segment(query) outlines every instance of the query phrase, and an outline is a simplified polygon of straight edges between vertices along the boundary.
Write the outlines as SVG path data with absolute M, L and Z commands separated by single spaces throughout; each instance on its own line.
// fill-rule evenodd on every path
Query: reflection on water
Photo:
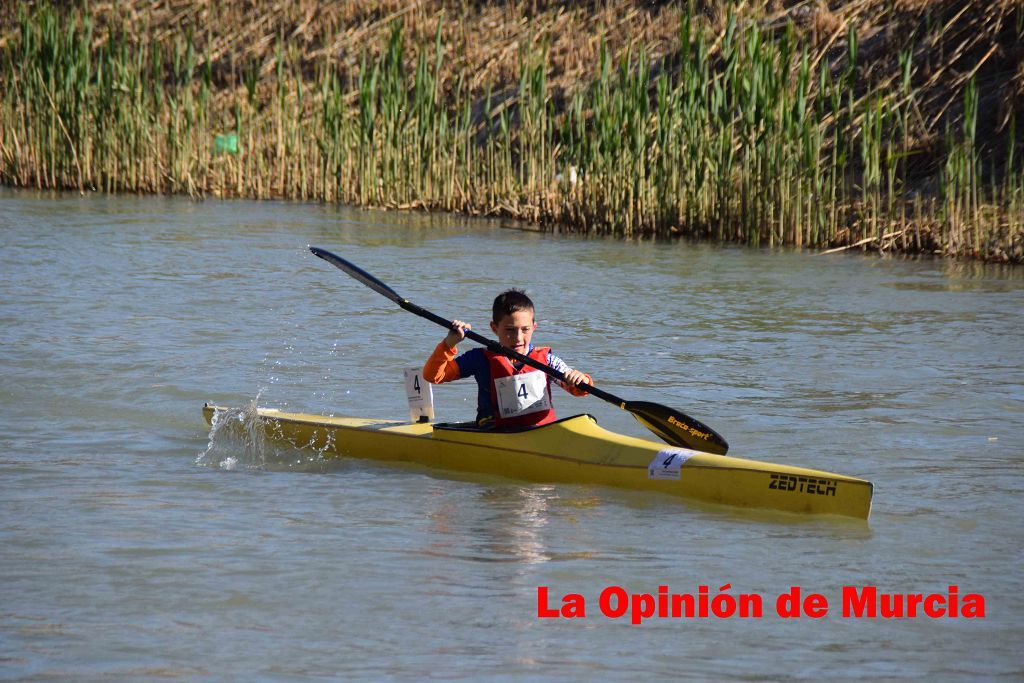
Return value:
M 436 506 L 431 506 L 424 512 L 432 525 L 431 543 L 420 552 L 433 556 L 485 562 L 542 563 L 552 559 L 545 548 L 542 532 L 548 521 L 548 498 L 552 495 L 554 487 L 541 485 L 527 487 L 507 486 L 482 488 L 474 500 L 480 513 L 467 530 L 461 527 L 463 516 L 460 510 L 449 501 L 441 499 Z M 468 533 L 468 540 L 457 537 L 464 531 Z

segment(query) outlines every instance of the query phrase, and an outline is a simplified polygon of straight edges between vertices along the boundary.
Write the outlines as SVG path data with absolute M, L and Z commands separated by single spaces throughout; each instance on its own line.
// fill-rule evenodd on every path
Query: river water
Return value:
M 360 679 L 913 678 L 973 679 L 1024 676 L 1024 541 L 1021 495 L 1024 490 L 1024 271 L 972 264 L 567 237 L 522 230 L 501 222 L 301 204 L 64 196 L 0 193 L 0 677 L 14 679 Z M 402 369 L 419 365 L 444 333 L 307 253 L 307 243 L 340 252 L 422 307 L 487 328 L 490 298 L 507 285 L 525 286 L 539 305 L 536 338 L 617 395 L 675 406 L 713 426 L 732 443 L 731 454 L 864 476 L 876 485 L 869 523 L 734 511 L 598 487 L 535 484 L 350 460 L 325 463 L 305 452 L 255 450 L 227 433 L 212 439 L 199 411 L 204 401 L 396 419 L 406 414 Z M 763 618 L 628 619 L 603 616 L 597 600 L 608 585 L 636 593 L 711 591 L 764 596 Z M 870 618 L 842 615 L 842 588 L 873 586 L 885 594 L 948 594 L 984 596 L 985 618 Z M 646 436 L 628 414 L 594 398 L 555 397 L 561 415 L 588 411 L 613 430 Z M 784 619 L 775 612 L 775 597 L 795 586 L 828 600 L 826 616 Z M 457 382 L 435 390 L 439 419 L 467 419 L 473 415 L 474 388 Z M 548 586 L 551 605 L 573 592 L 587 600 L 584 619 L 538 619 L 539 586 Z

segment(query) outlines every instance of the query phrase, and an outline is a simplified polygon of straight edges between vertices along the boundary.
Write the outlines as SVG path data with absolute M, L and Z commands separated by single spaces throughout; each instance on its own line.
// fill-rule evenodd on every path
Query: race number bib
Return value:
M 500 378 L 494 381 L 500 417 L 504 418 L 517 417 L 551 409 L 551 400 L 548 388 L 547 376 L 540 372 L 526 372 L 526 373 Z

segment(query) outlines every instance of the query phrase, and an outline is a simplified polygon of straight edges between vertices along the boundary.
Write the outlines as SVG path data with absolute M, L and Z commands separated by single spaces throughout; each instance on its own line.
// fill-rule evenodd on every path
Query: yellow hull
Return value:
M 542 427 L 514 433 L 488 432 L 427 423 L 412 423 L 292 413 L 263 408 L 257 410 L 268 438 L 317 449 L 327 455 L 411 462 L 444 469 L 492 474 L 534 482 L 608 485 L 643 491 L 654 491 L 710 503 L 809 514 L 829 514 L 866 519 L 870 512 L 873 487 L 869 481 L 818 470 L 774 464 L 686 450 L 605 430 L 589 415 L 577 415 Z M 211 425 L 216 414 L 226 409 L 205 404 L 204 415 Z

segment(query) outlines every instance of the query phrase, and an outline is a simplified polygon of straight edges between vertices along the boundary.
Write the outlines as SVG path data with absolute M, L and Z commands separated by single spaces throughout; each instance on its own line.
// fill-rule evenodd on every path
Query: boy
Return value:
M 472 327 L 456 319 L 445 338 L 435 349 L 423 368 L 422 375 L 426 381 L 438 384 L 473 375 L 478 384 L 477 424 L 502 429 L 543 425 L 556 420 L 552 405 L 550 386 L 553 380 L 539 370 L 483 348 L 475 348 L 457 357 L 455 346 L 465 338 L 465 331 Z M 534 304 L 522 290 L 510 289 L 498 295 L 493 302 L 491 328 L 502 345 L 548 365 L 564 373 L 566 382 L 557 382 L 569 393 L 576 396 L 587 395 L 582 385 L 594 383 L 589 375 L 570 368 L 546 347 L 532 347 L 531 340 L 536 327 Z

